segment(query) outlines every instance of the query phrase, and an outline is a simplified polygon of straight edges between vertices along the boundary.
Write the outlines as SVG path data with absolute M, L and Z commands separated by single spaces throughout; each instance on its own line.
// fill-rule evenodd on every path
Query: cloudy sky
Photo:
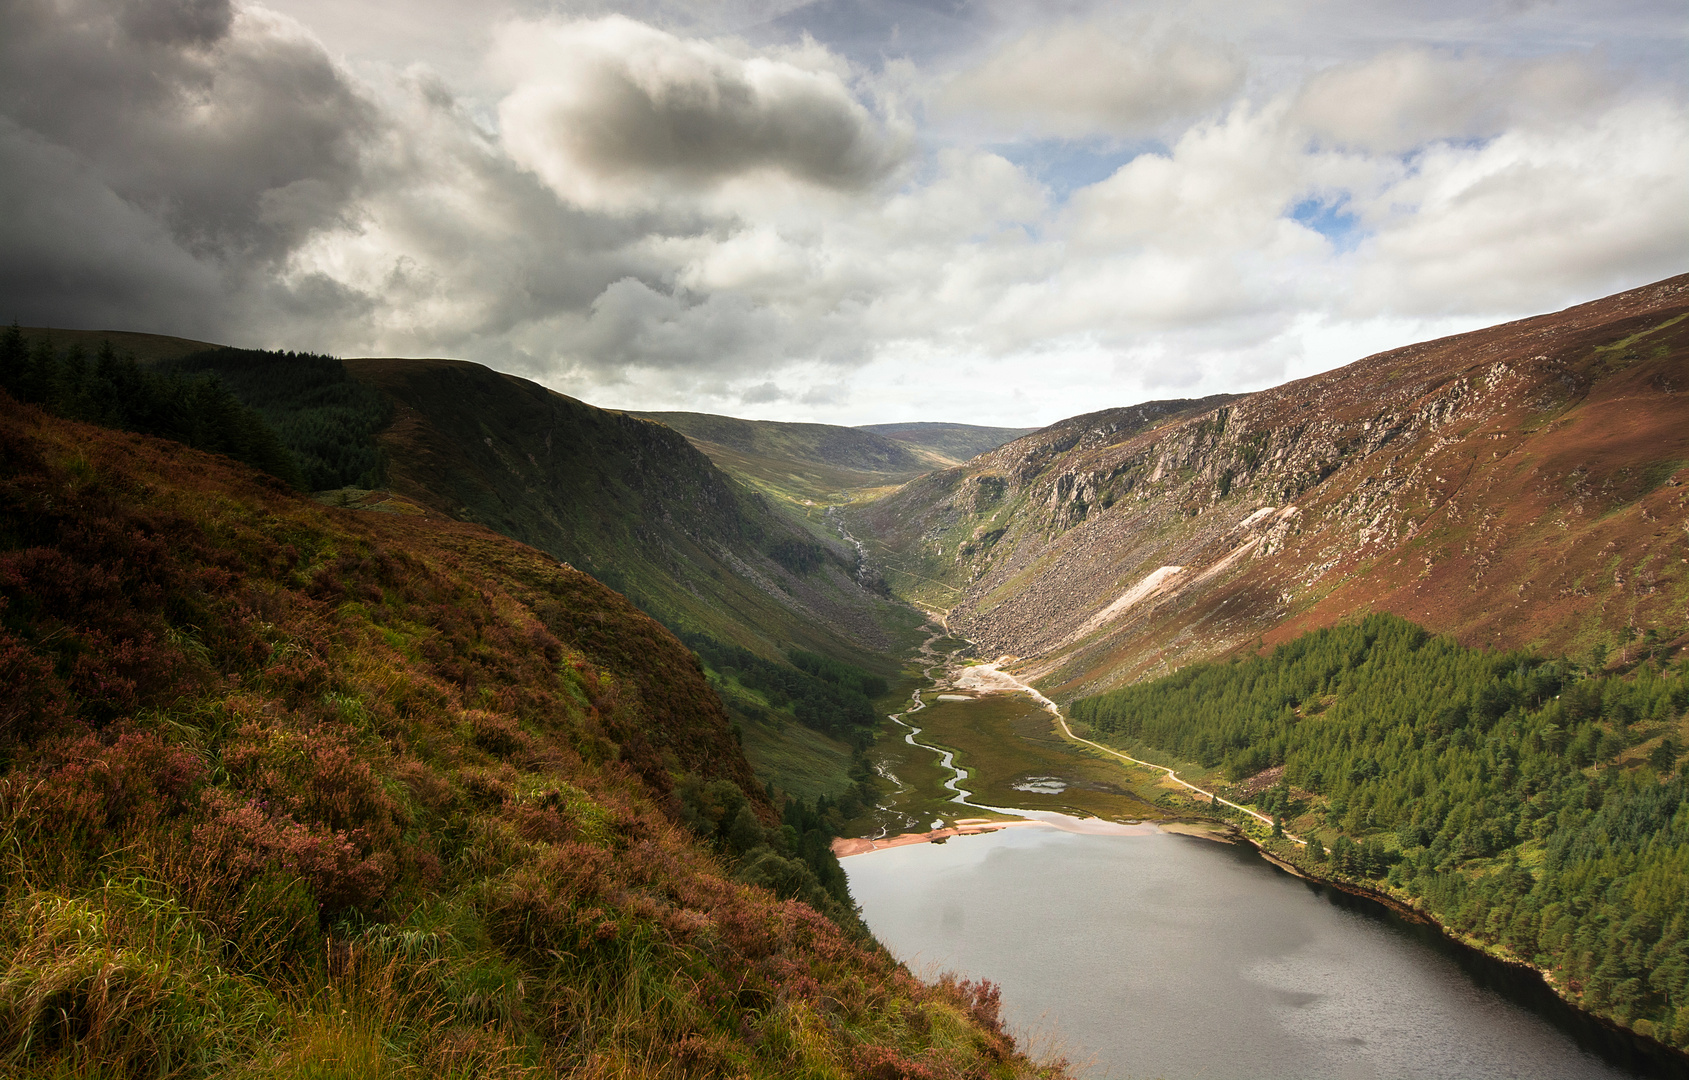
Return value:
M 238 344 L 362 355 L 448 355 L 478 360 L 602 405 L 853 423 L 927 418 L 1025 426 L 1138 400 L 1260 388 L 1412 341 L 1570 305 L 1689 269 L 1689 19 L 1680 0 L 1257 0 L 1026 3 L 1007 0 L 652 0 L 622 4 L 525 0 L 0 0 L 0 319 L 34 325 L 145 330 Z

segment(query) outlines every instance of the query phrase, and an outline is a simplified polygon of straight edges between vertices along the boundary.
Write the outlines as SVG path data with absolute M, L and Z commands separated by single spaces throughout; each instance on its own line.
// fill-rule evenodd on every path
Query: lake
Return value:
M 1366 902 L 1301 881 L 1267 864 L 1252 849 L 1175 835 L 1100 836 L 1029 827 L 881 851 L 842 860 L 852 889 L 874 934 L 919 974 L 945 969 L 999 983 L 1010 1026 L 1047 1046 L 1054 1036 L 1074 1063 L 1092 1061 L 1087 1076 L 1119 1078 L 1415 1078 L 1419 1080 L 1614 1078 L 1636 1075 L 1583 1051 L 1568 1033 L 1551 1021 L 1557 998 L 1535 1011 L 1519 1003 L 1548 992 Z

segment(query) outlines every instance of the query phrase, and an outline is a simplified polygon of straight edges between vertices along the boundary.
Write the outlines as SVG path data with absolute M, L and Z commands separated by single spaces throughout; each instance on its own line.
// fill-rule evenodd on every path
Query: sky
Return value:
M 0 321 L 171 334 L 247 347 L 474 359 L 602 406 L 853 424 L 924 419 L 1026 427 L 1136 401 L 1260 389 L 1420 340 L 1560 308 L 1689 270 L 1689 16 L 1680 0 L 1545 0 L 1013 2 L 1009 0 L 646 0 L 630 3 L 508 0 L 0 0 Z

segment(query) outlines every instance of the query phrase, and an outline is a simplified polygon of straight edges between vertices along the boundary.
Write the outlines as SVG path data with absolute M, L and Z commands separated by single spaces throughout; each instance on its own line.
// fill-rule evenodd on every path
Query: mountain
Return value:
M 1034 429 L 990 428 L 956 424 L 916 423 L 843 427 L 833 425 L 750 420 L 687 412 L 654 412 L 633 414 L 659 421 L 681 432 L 725 471 L 765 491 L 800 505 L 843 503 L 859 497 L 865 492 L 894 487 L 928 471 L 951 467 Z
M 864 430 L 834 425 L 745 420 L 718 415 L 682 412 L 653 412 L 632 414 L 663 424 L 681 433 L 720 468 L 770 494 L 800 504 L 828 504 L 847 501 L 859 490 L 894 487 L 941 464 L 915 448 Z
M 896 589 L 949 613 L 949 622 L 988 655 L 1013 654 L 1022 670 L 1058 696 L 1093 693 L 1207 657 L 1279 641 L 1373 611 L 1391 612 L 1473 645 L 1626 657 L 1645 628 L 1673 642 L 1684 639 L 1689 457 L 1689 281 L 1686 275 L 1551 314 L 1382 353 L 1327 373 L 1250 395 L 1110 410 L 1056 424 L 956 468 L 925 476 L 846 515 Z
M 1061 422 L 1004 445 L 965 464 L 921 476 L 892 493 L 854 508 L 847 518 L 874 552 L 874 567 L 888 577 L 896 592 L 929 609 L 950 609 L 966 584 L 980 576 L 995 556 L 994 549 L 1012 531 L 1017 539 L 1037 511 L 1030 503 L 1036 481 L 1051 462 L 1069 453 L 1118 443 L 1173 418 L 1197 414 L 1229 396 L 1212 399 L 1160 401 L 1090 414 Z M 1066 513 L 1084 516 L 1090 509 L 1082 499 Z
M 959 464 L 1033 432 L 1037 428 L 1004 428 L 933 422 L 909 422 L 889 424 L 861 425 L 858 430 L 868 431 L 898 442 L 925 448 L 947 459 L 945 465 Z
M 152 370 L 191 381 L 212 377 L 270 422 L 301 464 L 309 489 L 383 487 L 452 518 L 478 522 L 590 572 L 672 627 L 709 635 L 772 659 L 797 646 L 880 667 L 894 645 L 884 626 L 900 622 L 884 599 L 857 581 L 857 553 L 830 528 L 811 529 L 762 494 L 743 486 L 668 427 L 590 405 L 474 363 L 453 360 L 355 359 L 238 349 L 150 335 L 34 328 L 22 332 L 32 349 L 80 350 L 89 359 L 106 343 Z M 923 468 L 902 446 L 842 429 L 829 429 L 869 443 L 907 478 Z M 99 387 L 115 393 L 92 364 L 83 364 Z
M 179 443 L 58 419 L 0 392 L 0 821 L 0 905 L 0 1059 L 17 1075 L 320 1076 L 808 1075 L 1004 1077 L 1060 1074 L 1027 1061 L 1002 1030 L 994 987 L 944 979 L 925 985 L 861 934 L 827 870 L 826 840 L 800 806 L 773 807 L 755 782 L 698 661 L 666 630 L 591 577 L 491 530 L 389 499 L 384 513 L 324 506 L 271 477 Z
M 653 421 L 591 406 L 519 378 L 462 361 L 359 359 L 344 362 L 348 373 L 392 402 L 392 419 L 379 437 L 392 492 L 460 520 L 477 522 L 587 571 L 669 626 L 705 659 L 712 683 L 723 696 L 760 779 L 793 794 L 851 800 L 866 767 L 853 764 L 853 751 L 879 713 L 863 700 L 840 712 L 834 691 L 791 665 L 795 653 L 816 653 L 886 677 L 898 671 L 898 649 L 918 621 L 907 609 L 877 593 L 858 572 L 858 556 L 831 528 L 808 530 L 778 501 L 728 476 L 675 430 Z M 746 673 L 778 667 L 777 692 Z M 828 707 L 806 707 L 824 697 Z
M 837 539 L 814 534 L 787 518 L 767 497 L 734 481 L 675 431 L 653 421 L 601 409 L 474 363 L 445 360 L 358 359 L 345 361 L 352 376 L 386 395 L 397 411 L 382 436 L 391 490 L 460 519 L 475 521 L 580 566 L 667 623 L 779 658 L 792 645 L 879 667 L 893 643 L 881 625 L 886 601 L 856 582 L 856 554 Z
M 675 629 L 705 660 L 762 779 L 803 797 L 862 798 L 853 752 L 878 710 L 793 665 L 796 655 L 821 653 L 881 685 L 898 668 L 897 649 L 919 618 L 879 594 L 876 580 L 858 572 L 858 555 L 822 515 L 808 528 L 791 505 L 743 486 L 668 427 L 591 406 L 475 364 L 440 360 L 353 359 L 205 346 L 138 365 L 101 338 L 53 329 L 0 336 L 0 362 L 17 375 L 4 383 L 68 416 L 166 436 L 233 454 L 339 505 L 425 508 L 450 519 L 479 522 L 593 574 Z M 285 446 L 280 463 L 264 464 L 277 436 Z M 248 432 L 254 411 L 275 430 Z M 220 423 L 184 423 L 208 412 Z

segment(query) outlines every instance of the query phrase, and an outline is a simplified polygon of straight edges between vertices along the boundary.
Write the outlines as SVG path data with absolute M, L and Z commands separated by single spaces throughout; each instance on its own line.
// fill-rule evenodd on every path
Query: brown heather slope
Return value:
M 1373 610 L 1392 612 L 1470 644 L 1584 654 L 1604 643 L 1619 660 L 1646 629 L 1680 642 L 1689 627 L 1689 275 L 1555 313 L 1379 354 L 1338 370 L 1219 404 L 1160 403 L 1165 421 L 1118 409 L 1052 426 L 957 469 L 923 478 L 853 515 L 856 530 L 877 537 L 888 577 L 900 590 L 950 611 L 950 622 L 989 655 L 1018 655 L 1021 669 L 1063 697 L 1085 694 L 1257 643 L 1278 641 Z
M 8 1075 L 364 1077 L 1011 1077 L 1035 1072 L 1002 1032 L 990 986 L 922 985 L 888 956 L 802 903 L 732 879 L 727 867 L 756 865 L 776 880 L 787 841 L 758 790 L 694 656 L 617 594 L 532 548 L 446 517 L 326 508 L 232 462 L 159 440 L 53 419 L 0 393 L 0 902 L 0 1071 Z

